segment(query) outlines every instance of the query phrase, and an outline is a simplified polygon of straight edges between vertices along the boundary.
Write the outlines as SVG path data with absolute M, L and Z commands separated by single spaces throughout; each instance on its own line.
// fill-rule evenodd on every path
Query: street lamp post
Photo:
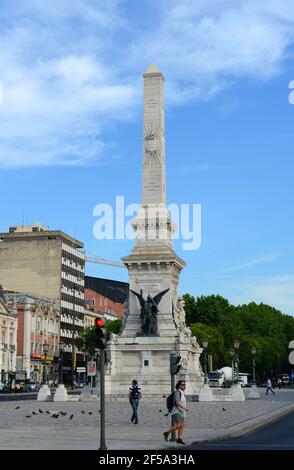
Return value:
M 206 385 L 208 381 L 207 378 L 207 354 L 208 344 L 208 340 L 203 340 L 202 344 L 204 351 L 204 371 L 205 377 L 204 382 Z
M 63 352 L 65 348 L 65 344 L 62 342 L 60 342 L 59 347 L 59 384 L 62 384 L 63 382 Z
M 253 359 L 252 365 L 253 375 L 252 373 L 253 379 L 253 383 L 256 384 L 255 369 L 255 365 L 256 365 L 255 361 L 256 349 L 255 347 L 252 347 L 251 351 L 252 355 L 252 361 Z
M 234 340 L 234 362 L 235 368 L 234 366 L 235 372 L 235 376 L 234 383 L 238 383 L 239 381 L 239 363 L 238 352 L 240 345 L 240 341 L 238 340 Z
M 45 358 L 45 363 L 43 369 L 43 383 L 46 384 L 47 384 L 47 378 L 46 367 L 47 355 L 49 351 L 49 344 L 45 343 L 44 343 L 43 347 L 43 351 Z

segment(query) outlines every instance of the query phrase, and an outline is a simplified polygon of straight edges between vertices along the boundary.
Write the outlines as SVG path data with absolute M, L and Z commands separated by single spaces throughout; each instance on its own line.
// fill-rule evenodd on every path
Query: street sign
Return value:
M 96 376 L 96 363 L 94 362 L 88 362 L 87 365 L 88 376 Z
M 86 371 L 86 367 L 77 367 L 77 370 L 76 368 L 77 373 L 87 372 Z

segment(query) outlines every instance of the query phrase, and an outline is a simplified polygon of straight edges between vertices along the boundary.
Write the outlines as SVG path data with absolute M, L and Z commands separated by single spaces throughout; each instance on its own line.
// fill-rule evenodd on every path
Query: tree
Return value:
M 112 320 L 107 322 L 106 325 L 107 336 L 109 340 L 111 332 L 112 333 L 115 334 L 119 334 L 121 330 L 122 326 L 122 319 L 118 318 L 119 319 Z
M 209 325 L 205 325 L 204 323 L 193 323 L 190 327 L 193 336 L 195 336 L 201 348 L 204 340 L 208 340 L 208 353 L 212 355 L 213 368 L 221 368 L 224 364 L 224 357 L 225 353 L 224 348 L 224 340 L 218 329 Z
M 198 321 L 196 317 L 195 309 L 196 303 L 195 297 L 192 296 L 187 293 L 187 294 L 182 295 L 185 302 L 186 323 L 188 325 L 195 323 Z
M 77 337 L 76 338 L 76 344 L 78 348 L 88 356 L 91 357 L 95 357 L 97 356 L 96 347 L 96 343 L 95 326 L 90 326 L 92 327 L 85 328 L 84 330 L 80 330 Z
M 276 376 L 282 371 L 289 372 L 288 353 L 288 342 L 294 338 L 294 318 L 289 315 L 285 315 L 278 310 L 270 306 L 253 302 L 238 306 L 230 305 L 228 300 L 218 295 L 202 296 L 196 298 L 188 294 L 183 295 L 185 300 L 186 322 L 190 325 L 192 332 L 201 344 L 204 338 L 209 340 L 209 348 L 213 355 L 214 365 L 218 368 L 231 363 L 230 350 L 233 346 L 234 340 L 238 339 L 240 343 L 238 354 L 240 362 L 240 370 L 251 373 L 252 369 L 252 355 L 251 350 L 254 345 L 256 349 L 256 371 L 261 379 L 267 376 Z
M 183 297 L 185 301 L 186 321 L 188 325 L 192 323 L 204 323 L 208 325 L 215 326 L 220 324 L 233 307 L 229 304 L 228 300 L 218 295 L 202 296 L 196 299 L 188 294 L 185 294 Z

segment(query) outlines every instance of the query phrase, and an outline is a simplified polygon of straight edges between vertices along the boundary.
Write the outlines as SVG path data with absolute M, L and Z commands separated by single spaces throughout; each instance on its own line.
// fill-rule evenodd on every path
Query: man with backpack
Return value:
M 132 384 L 129 388 L 129 399 L 132 409 L 132 415 L 131 420 L 134 424 L 138 424 L 138 409 L 139 401 L 142 397 L 142 392 L 141 387 L 138 386 L 138 382 L 134 379 L 132 382 Z
M 167 431 L 163 433 L 165 441 L 168 441 L 168 437 L 171 432 L 178 430 L 178 438 L 176 442 L 179 444 L 185 445 L 182 439 L 184 431 L 186 414 L 187 411 L 191 411 L 186 407 L 186 398 L 184 392 L 186 385 L 185 380 L 179 380 L 176 386 L 176 390 L 173 395 L 174 399 L 173 398 L 174 403 L 171 412 L 172 417 L 173 421 L 173 426 Z

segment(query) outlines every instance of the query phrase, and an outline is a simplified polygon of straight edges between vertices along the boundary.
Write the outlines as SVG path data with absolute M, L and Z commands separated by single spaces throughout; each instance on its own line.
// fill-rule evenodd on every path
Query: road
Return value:
M 198 450 L 294 450 L 294 434 L 292 431 L 294 427 L 294 412 L 276 422 L 265 426 L 255 431 L 251 432 L 239 437 L 222 440 L 206 444 L 189 446 L 189 449 Z

